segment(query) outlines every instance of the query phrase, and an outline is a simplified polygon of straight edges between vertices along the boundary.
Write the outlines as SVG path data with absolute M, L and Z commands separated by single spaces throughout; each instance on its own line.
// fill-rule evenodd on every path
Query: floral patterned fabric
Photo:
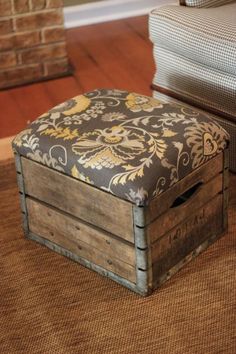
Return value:
M 140 206 L 147 205 L 150 200 L 166 190 L 195 169 L 222 151 L 227 145 L 229 138 L 228 134 L 216 123 L 200 112 L 173 104 L 165 104 L 155 99 L 138 94 L 119 90 L 103 90 L 98 90 L 75 97 L 57 106 L 41 116 L 31 124 L 28 128 L 17 135 L 13 142 L 13 148 L 21 155 L 120 197 Z

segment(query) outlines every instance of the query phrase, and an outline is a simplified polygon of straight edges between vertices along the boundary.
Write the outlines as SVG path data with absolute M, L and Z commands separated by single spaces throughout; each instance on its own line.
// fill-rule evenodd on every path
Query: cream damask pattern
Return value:
M 215 122 L 202 113 L 172 104 L 164 104 L 153 98 L 134 93 L 118 90 L 109 90 L 101 89 L 75 97 L 55 107 L 41 116 L 25 130 L 17 135 L 13 142 L 13 149 L 22 155 L 115 195 L 138 205 L 146 205 L 150 200 L 164 191 L 198 167 L 222 151 L 228 145 L 229 135 Z

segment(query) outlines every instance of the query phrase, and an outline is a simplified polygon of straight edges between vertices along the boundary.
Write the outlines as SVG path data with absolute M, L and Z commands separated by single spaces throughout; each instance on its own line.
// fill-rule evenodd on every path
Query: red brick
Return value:
M 47 8 L 62 8 L 63 6 L 63 1 L 61 0 L 47 0 Z
M 62 24 L 63 22 L 62 12 L 58 10 L 54 10 L 52 11 L 47 11 L 40 13 L 27 15 L 25 16 L 15 18 L 15 23 L 16 29 L 17 31 L 21 31 L 37 29 L 49 26 L 58 25 Z
M 7 16 L 12 14 L 12 5 L 10 0 L 0 0 L 0 17 L 3 16 Z
M 29 11 L 29 1 L 27 0 L 14 0 L 14 9 L 15 13 L 19 14 L 20 13 L 24 13 Z
M 14 48 L 14 34 L 10 34 L 10 35 L 1 36 L 0 41 L 0 50 L 9 50 L 13 48 Z
M 64 43 L 60 44 L 52 45 L 48 45 L 34 48 L 22 51 L 21 54 L 22 61 L 24 64 L 29 63 L 33 63 L 42 62 L 46 60 L 60 58 L 65 57 L 67 56 L 66 47 Z
M 55 61 L 45 62 L 44 65 L 45 75 L 48 76 L 54 76 L 58 74 L 60 74 L 67 73 L 69 68 L 69 64 L 67 59 L 64 59 L 59 61 Z
M 28 32 L 24 33 L 14 34 L 3 36 L 2 35 L 0 40 L 1 44 L 0 49 L 3 50 L 17 49 L 22 48 L 33 47 L 40 44 L 41 40 L 40 31 L 35 31 L 37 32 Z
M 1 71 L 0 72 L 0 88 L 4 88 L 12 86 L 19 84 L 30 82 L 40 79 L 42 76 L 42 68 L 40 64 L 35 64 L 35 65 L 16 67 L 17 68 Z
M 31 10 L 36 11 L 41 10 L 46 8 L 46 0 L 31 0 Z
M 65 40 L 65 32 L 64 27 L 55 27 L 53 28 L 47 28 L 43 30 L 43 42 L 47 43 L 50 42 L 54 42 L 61 41 Z
M 0 35 L 8 34 L 9 33 L 13 32 L 12 20 L 10 19 L 6 19 L 8 20 L 1 20 L 0 23 Z
M 33 47 L 40 44 L 41 42 L 41 40 L 40 31 L 34 31 L 36 32 L 24 33 L 20 33 L 15 35 L 15 39 L 14 43 L 16 48 L 20 48 Z
M 16 56 L 15 52 L 11 51 L 12 52 L 4 52 L 0 53 L 0 67 L 1 69 L 11 67 L 16 65 L 17 63 Z

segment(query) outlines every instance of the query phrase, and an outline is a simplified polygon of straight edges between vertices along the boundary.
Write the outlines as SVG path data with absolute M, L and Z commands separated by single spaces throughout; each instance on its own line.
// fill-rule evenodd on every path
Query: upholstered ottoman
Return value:
M 150 293 L 179 269 L 219 237 L 227 228 L 228 146 L 228 135 L 220 126 L 198 111 L 184 108 L 179 105 L 162 103 L 152 98 L 119 90 L 97 90 L 74 98 L 52 109 L 32 123 L 28 128 L 17 135 L 13 142 L 25 233 L 28 238 L 35 240 L 64 255 L 110 278 L 143 295 Z

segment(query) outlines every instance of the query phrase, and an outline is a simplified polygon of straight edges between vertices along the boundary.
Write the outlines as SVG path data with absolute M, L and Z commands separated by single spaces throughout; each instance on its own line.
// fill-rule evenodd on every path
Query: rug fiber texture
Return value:
M 236 192 L 235 188 L 236 176 L 231 175 L 229 222 L 229 232 L 183 269 L 149 297 L 143 298 L 115 283 L 34 242 L 25 239 L 21 227 L 21 217 L 13 161 L 0 163 L 0 354 L 26 354 L 40 353 L 45 354 L 94 354 L 121 353 L 130 354 L 134 353 L 167 354 L 236 354 L 236 234 Z

